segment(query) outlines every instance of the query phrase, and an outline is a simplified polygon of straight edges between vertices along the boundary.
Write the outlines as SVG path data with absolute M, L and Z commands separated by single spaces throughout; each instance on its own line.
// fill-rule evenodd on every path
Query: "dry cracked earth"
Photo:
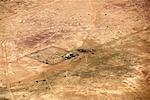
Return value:
M 0 0 L 0 100 L 150 100 L 150 0 Z

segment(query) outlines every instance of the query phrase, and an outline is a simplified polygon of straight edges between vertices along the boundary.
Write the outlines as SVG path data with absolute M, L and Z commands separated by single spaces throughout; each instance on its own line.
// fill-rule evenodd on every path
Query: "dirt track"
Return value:
M 0 78 L 0 99 L 21 100 L 150 100 L 150 88 L 148 88 L 150 84 L 150 32 L 150 0 L 73 0 L 1 0 L 0 3 Z M 79 56 L 66 60 L 61 57 L 69 52 L 77 52 Z M 86 52 L 85 53 L 75 51 L 79 48 L 89 48 L 94 50 L 93 54 Z

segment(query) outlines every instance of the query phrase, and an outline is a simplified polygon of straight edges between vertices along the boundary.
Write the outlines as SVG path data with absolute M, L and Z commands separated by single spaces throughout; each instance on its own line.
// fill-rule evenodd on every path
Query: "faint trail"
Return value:
M 6 82 L 8 90 L 12 96 L 14 100 L 16 100 L 16 98 L 12 91 L 11 90 L 10 82 L 8 78 L 7 79 L 8 71 L 8 65 L 7 52 L 7 47 L 6 46 L 7 40 L 3 40 L 5 41 L 1 41 L 2 53 L 3 57 L 1 58 L 3 59 L 5 63 L 4 64 L 4 69 Z
M 122 37 L 118 37 L 118 39 L 113 39 L 115 40 L 110 41 L 99 46 L 96 46 L 96 47 L 109 46 L 121 40 L 124 40 L 132 36 L 139 34 L 141 34 L 141 32 L 145 31 L 149 29 L 150 29 L 150 26 L 146 27 L 146 28 L 133 33 L 128 34 Z
M 48 77 L 47 79 L 47 74 L 43 72 L 42 73 L 42 74 L 44 78 L 45 79 L 48 86 L 50 90 L 53 90 L 52 85 L 50 83 Z M 53 91 L 52 92 L 53 94 Z

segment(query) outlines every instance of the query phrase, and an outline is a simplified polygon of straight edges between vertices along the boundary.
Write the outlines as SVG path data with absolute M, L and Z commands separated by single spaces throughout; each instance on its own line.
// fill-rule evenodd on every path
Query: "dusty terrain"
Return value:
M 150 0 L 0 0 L 0 100 L 150 100 Z

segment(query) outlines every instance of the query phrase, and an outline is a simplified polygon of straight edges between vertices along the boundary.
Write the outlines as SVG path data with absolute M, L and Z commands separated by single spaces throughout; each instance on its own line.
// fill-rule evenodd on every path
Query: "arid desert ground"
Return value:
M 0 0 L 0 100 L 150 100 L 150 0 Z

